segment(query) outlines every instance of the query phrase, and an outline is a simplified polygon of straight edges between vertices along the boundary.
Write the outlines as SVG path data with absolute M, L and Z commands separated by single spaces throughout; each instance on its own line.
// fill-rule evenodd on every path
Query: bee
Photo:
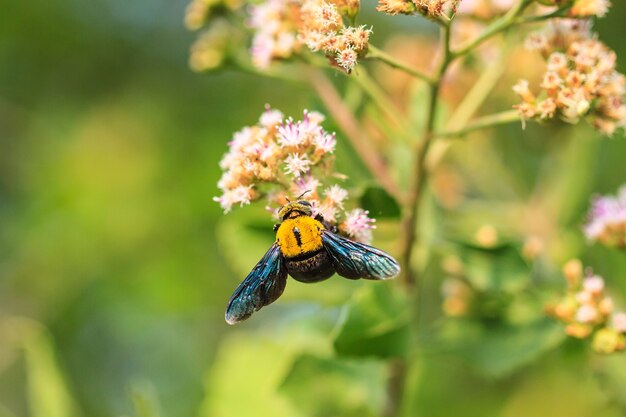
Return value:
M 237 288 L 230 299 L 225 314 L 226 323 L 233 324 L 245 320 L 261 308 L 272 303 L 281 296 L 285 288 L 288 274 L 296 280 L 305 283 L 312 283 L 326 280 L 335 273 L 345 278 L 352 279 L 386 280 L 399 275 L 400 267 L 396 260 L 386 253 L 371 246 L 353 241 L 337 234 L 335 229 L 319 215 L 313 216 L 312 204 L 300 196 L 297 201 L 290 201 L 279 209 L 278 216 L 281 222 L 275 225 L 276 241 Z

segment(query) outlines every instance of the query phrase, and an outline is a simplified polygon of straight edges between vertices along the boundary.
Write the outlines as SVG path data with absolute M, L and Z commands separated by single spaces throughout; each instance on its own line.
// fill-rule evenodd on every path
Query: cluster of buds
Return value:
M 209 29 L 203 32 L 194 43 L 191 47 L 191 51 L 189 63 L 192 70 L 199 72 L 212 70 L 221 66 L 228 57 L 228 50 L 233 39 L 237 37 L 237 33 L 231 25 L 223 19 L 214 22 Z
M 332 64 L 350 74 L 357 63 L 367 52 L 371 30 L 363 26 L 355 27 L 343 25 L 343 17 L 353 17 L 359 10 L 359 0 L 335 0 L 331 1 L 319 0 L 296 1 L 290 0 L 270 0 L 251 8 L 250 26 L 254 31 L 251 52 L 253 64 L 260 69 L 266 70 L 272 61 L 288 58 L 298 51 L 301 46 L 305 45 L 312 51 L 323 51 Z
M 593 16 L 600 17 L 604 17 L 607 13 L 611 5 L 610 0 L 574 0 L 568 12 L 569 16 L 574 17 L 589 17 Z
M 392 15 L 402 14 L 406 15 L 419 14 L 431 19 L 435 19 L 448 14 L 455 14 L 460 0 L 379 0 L 377 8 L 377 11 Z
M 600 41 L 592 37 L 585 23 L 567 21 L 554 24 L 548 32 L 534 34 L 528 39 L 527 46 L 540 51 L 548 63 L 540 87 L 542 92 L 537 96 L 530 91 L 528 80 L 521 80 L 512 88 L 523 102 L 514 106 L 519 112 L 523 120 L 529 119 L 544 120 L 558 116 L 569 123 L 575 123 L 584 116 L 599 130 L 608 135 L 612 135 L 615 130 L 626 126 L 626 105 L 623 98 L 626 93 L 626 77 L 615 70 L 616 54 Z
M 229 144 L 229 150 L 219 163 L 224 173 L 217 184 L 223 195 L 214 198 L 227 214 L 236 203 L 242 206 L 263 198 L 267 200 L 267 208 L 275 214 L 278 207 L 286 203 L 289 197 L 296 197 L 306 193 L 306 199 L 311 202 L 314 216 L 318 214 L 344 234 L 356 240 L 366 243 L 371 241 L 374 219 L 368 218 L 368 212 L 359 208 L 348 210 L 345 205 L 349 192 L 338 185 L 324 185 L 319 178 L 327 178 L 332 176 L 333 154 L 336 143 L 335 133 L 326 132 L 321 125 L 325 117 L 321 113 L 304 111 L 303 118 L 297 121 L 285 117 L 280 111 L 267 107 L 256 125 L 246 127 L 234 134 L 233 140 Z
M 243 0 L 192 0 L 187 7 L 184 19 L 186 27 L 190 30 L 197 30 L 204 26 L 215 12 L 220 9 L 231 10 L 231 11 L 240 8 L 243 3 Z
M 580 260 L 571 260 L 564 266 L 563 273 L 567 282 L 567 292 L 557 303 L 547 306 L 546 312 L 566 324 L 565 331 L 569 336 L 581 339 L 591 338 L 593 350 L 599 353 L 611 353 L 626 349 L 626 312 L 615 312 L 612 299 L 605 294 L 605 284 L 603 278 L 590 272 L 585 275 Z
M 567 9 L 568 16 L 576 18 L 583 18 L 595 16 L 598 17 L 604 17 L 611 5 L 610 0 L 540 0 L 540 3 L 546 6 L 554 6 Z
M 617 196 L 606 196 L 596 197 L 592 203 L 591 209 L 588 215 L 588 221 L 584 227 L 584 232 L 587 238 L 591 241 L 595 241 L 607 246 L 622 248 L 626 247 L 626 186 L 623 186 L 618 192 Z

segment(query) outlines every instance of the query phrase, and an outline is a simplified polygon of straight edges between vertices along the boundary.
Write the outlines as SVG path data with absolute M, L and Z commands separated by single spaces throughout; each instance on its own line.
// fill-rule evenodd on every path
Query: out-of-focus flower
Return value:
M 496 245 L 498 241 L 498 231 L 493 225 L 487 224 L 480 227 L 477 231 L 475 235 L 475 240 L 479 245 L 487 248 L 492 247 Z
M 513 87 L 514 92 L 521 98 L 522 102 L 514 106 L 519 112 L 523 119 L 550 119 L 557 116 L 569 123 L 576 123 L 582 118 L 587 118 L 599 131 L 611 136 L 615 130 L 626 126 L 626 105 L 623 98 L 626 93 L 626 77 L 615 70 L 616 54 L 598 40 L 592 37 L 588 25 L 577 21 L 573 22 L 567 19 L 560 19 L 557 23 L 553 24 L 548 31 L 531 35 L 526 43 L 529 48 L 539 50 L 547 60 L 547 70 L 540 85 L 540 93 L 535 94 L 531 92 L 527 81 L 522 80 Z
M 184 19 L 186 27 L 190 30 L 195 30 L 199 29 L 207 23 L 216 10 L 228 10 L 232 11 L 241 7 L 243 3 L 243 0 L 192 0 L 187 7 Z
M 461 0 L 457 12 L 459 16 L 468 15 L 483 20 L 488 20 L 496 16 L 507 12 L 514 4 L 516 0 Z
M 459 2 L 458 0 L 379 0 L 377 8 L 377 11 L 392 15 L 403 14 L 407 15 L 419 13 L 428 18 L 434 19 L 439 17 L 448 12 L 455 13 Z
M 587 238 L 591 241 L 598 242 L 606 246 L 623 248 L 626 247 L 626 185 L 619 190 L 617 196 L 608 196 L 596 197 L 592 203 L 591 209 L 588 215 L 588 221 L 584 228 L 584 232 Z
M 467 315 L 471 307 L 471 301 L 474 295 L 471 287 L 465 282 L 460 279 L 450 277 L 445 279 L 441 287 L 441 291 L 443 299 L 442 308 L 443 312 L 448 316 L 453 317 L 459 317 Z
M 348 73 L 352 71 L 360 58 L 364 57 L 367 51 L 371 30 L 363 26 L 356 27 L 343 25 L 343 17 L 353 18 L 359 11 L 359 0 L 267 0 L 266 2 L 251 7 L 249 25 L 254 31 L 251 50 L 252 62 L 259 69 L 266 70 L 273 61 L 292 57 L 304 45 L 314 52 L 322 50 L 333 66 Z
M 331 64 L 349 73 L 353 70 L 359 59 L 365 56 L 369 44 L 369 40 L 372 30 L 364 26 L 352 27 L 343 25 L 342 12 L 345 2 L 330 2 L 323 0 L 308 0 L 301 6 L 301 22 L 299 28 L 298 39 L 313 51 L 320 51 L 324 52 Z
M 626 332 L 626 313 L 620 312 L 615 312 L 612 299 L 605 294 L 605 283 L 602 277 L 595 275 L 589 275 L 583 279 L 582 264 L 577 259 L 567 263 L 563 269 L 567 282 L 567 290 L 564 296 L 556 303 L 547 306 L 546 312 L 566 324 L 565 331 L 569 336 L 581 339 L 592 338 L 592 349 L 599 353 L 610 353 L 623 350 L 626 346 L 626 340 L 623 333 Z
M 532 260 L 538 257 L 544 249 L 544 241 L 540 238 L 535 236 L 531 236 L 525 240 L 524 244 L 522 248 L 522 254 L 524 258 L 528 260 Z
M 250 52 L 253 64 L 259 69 L 266 70 L 273 60 L 290 58 L 299 46 L 296 39 L 298 8 L 289 0 L 268 0 L 263 3 L 250 7 L 250 14 L 249 25 L 255 31 Z
M 204 31 L 192 45 L 189 63 L 191 69 L 198 72 L 212 70 L 221 66 L 228 57 L 229 48 L 233 39 L 237 37 L 237 33 L 231 25 L 224 20 L 219 20 L 214 22 L 208 30 Z
M 589 17 L 591 16 L 604 17 L 608 11 L 611 5 L 610 0 L 574 0 L 572 7 L 569 10 L 569 15 L 572 17 Z
M 321 125 L 324 119 L 322 114 L 305 110 L 301 120 L 286 118 L 283 113 L 268 106 L 255 125 L 246 127 L 235 133 L 229 144 L 229 149 L 220 162 L 223 173 L 217 184 L 223 194 L 213 198 L 227 214 L 235 205 L 244 206 L 262 198 L 266 199 L 267 208 L 275 213 L 277 208 L 287 202 L 287 198 L 295 198 L 305 193 L 313 208 L 313 215 L 321 215 L 325 221 L 338 228 L 340 232 L 356 240 L 366 243 L 371 242 L 374 219 L 368 217 L 368 212 L 360 208 L 346 210 L 349 195 L 348 191 L 336 184 L 325 184 L 323 198 L 317 191 L 323 185 L 321 178 L 330 178 L 332 173 L 333 154 L 336 141 L 335 134 L 325 131 Z

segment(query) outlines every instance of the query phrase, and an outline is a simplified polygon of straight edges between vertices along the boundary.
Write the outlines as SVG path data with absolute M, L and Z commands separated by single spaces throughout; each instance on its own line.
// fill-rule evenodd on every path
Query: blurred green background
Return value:
M 271 219 L 260 220 L 270 227 L 267 233 L 238 234 L 238 212 L 224 221 L 219 206 L 210 199 L 217 194 L 218 162 L 233 131 L 256 120 L 266 102 L 294 116 L 315 103 L 308 88 L 229 71 L 202 77 L 187 67 L 188 49 L 196 35 L 185 30 L 182 23 L 186 2 L 181 0 L 56 0 L 33 0 L 26 2 L 3 2 L 0 6 L 0 417 L 151 416 L 371 415 L 383 409 L 385 363 L 367 356 L 341 361 L 335 357 L 343 345 L 328 341 L 342 312 L 342 300 L 353 293 L 366 298 L 362 283 L 340 282 L 319 284 L 316 288 L 290 282 L 285 302 L 239 328 L 228 328 L 223 319 L 224 306 L 234 288 L 271 242 Z M 458 352 L 433 352 L 414 371 L 408 415 L 504 415 L 622 415 L 624 398 L 602 397 L 604 385 L 587 375 L 587 367 L 558 352 L 522 373 L 507 374 L 504 379 L 484 378 L 461 363 Z M 538 168 L 551 170 L 544 158 L 587 178 L 571 217 L 575 226 L 581 223 L 590 192 L 612 192 L 626 180 L 624 138 L 599 140 L 589 128 L 581 128 L 582 152 L 560 164 L 545 132 L 535 126 L 520 134 L 518 126 L 500 129 L 508 138 L 529 138 L 521 145 L 492 146 L 522 183 L 535 184 Z M 617 51 L 622 73 L 626 67 L 626 7 L 618 0 L 610 14 L 595 25 L 603 40 Z M 617 289 L 625 290 L 623 258 L 609 251 L 595 248 L 587 256 Z M 427 286 L 432 316 L 436 316 L 440 279 Z M 384 238 L 394 235 L 395 222 L 382 223 L 378 234 L 384 247 L 393 248 Z M 347 168 L 353 163 L 350 149 L 344 146 L 337 164 Z M 469 168 L 484 156 L 461 149 Z M 233 251 L 245 256 L 236 266 Z M 385 315 L 388 308 L 362 314 Z M 613 367 L 626 374 L 623 360 Z

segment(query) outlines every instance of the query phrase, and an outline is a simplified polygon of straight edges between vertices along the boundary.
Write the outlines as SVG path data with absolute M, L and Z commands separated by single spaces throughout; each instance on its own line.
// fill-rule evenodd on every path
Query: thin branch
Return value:
M 489 25 L 482 33 L 472 40 L 471 40 L 452 52 L 454 57 L 460 57 L 472 51 L 483 42 L 500 33 L 506 30 L 517 23 L 518 23 L 517 19 L 526 8 L 532 4 L 532 0 L 519 0 L 517 4 L 506 14 Z
M 438 132 L 434 134 L 434 136 L 443 138 L 444 137 L 450 138 L 461 137 L 475 131 L 504 124 L 521 121 L 521 119 L 518 111 L 514 110 L 506 111 L 485 116 L 476 119 L 467 124 L 464 128 L 457 130 Z
M 320 70 L 314 69 L 310 69 L 309 74 L 309 79 L 312 85 L 353 147 L 373 176 L 389 194 L 395 197 L 398 201 L 402 201 L 401 193 L 397 185 L 392 178 L 385 162 L 381 157 L 379 152 L 372 144 L 372 142 L 347 105 L 342 101 L 341 97 L 334 86 Z
M 369 58 L 376 59 L 394 68 L 399 69 L 412 76 L 432 84 L 433 81 L 432 78 L 428 75 L 414 68 L 408 64 L 398 60 L 393 57 L 382 50 L 376 47 L 371 44 L 369 44 L 367 56 Z
M 442 79 L 452 59 L 450 48 L 450 41 L 451 33 L 449 25 L 441 25 L 441 60 L 435 75 L 434 82 L 429 85 L 429 101 L 426 110 L 426 120 L 422 140 L 415 145 L 415 159 L 410 179 L 411 183 L 403 218 L 403 233 L 401 255 L 401 264 L 403 271 L 401 278 L 403 282 L 409 289 L 416 285 L 416 279 L 411 266 L 412 253 L 417 239 L 416 230 L 419 214 L 419 207 L 426 183 L 426 157 L 434 138 L 433 133 L 439 93 Z

